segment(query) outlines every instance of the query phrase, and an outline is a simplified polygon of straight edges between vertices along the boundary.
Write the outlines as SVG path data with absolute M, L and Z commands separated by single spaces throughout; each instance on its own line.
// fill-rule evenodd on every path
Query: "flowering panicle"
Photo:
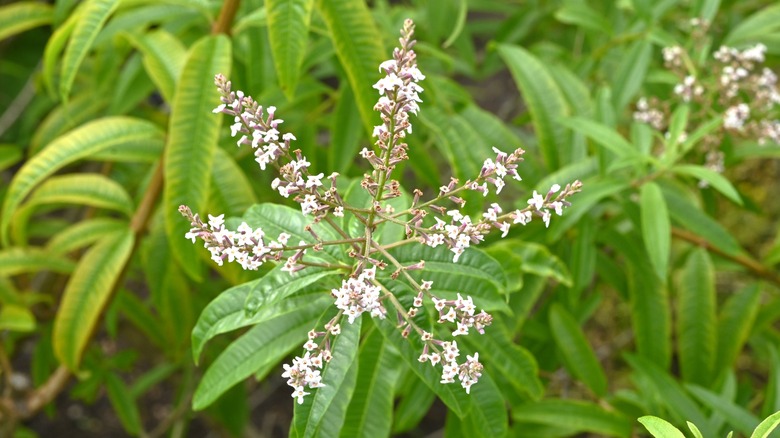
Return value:
M 547 227 L 553 212 L 559 215 L 570 204 L 567 198 L 581 189 L 581 183 L 576 181 L 562 189 L 557 183 L 543 196 L 535 191 L 523 209 L 507 211 L 494 202 L 476 220 L 460 212 L 466 202 L 461 195 L 469 191 L 487 194 L 502 192 L 508 176 L 519 181 L 518 165 L 523 159 L 524 150 L 518 148 L 509 154 L 494 147 L 495 156 L 485 159 L 481 172 L 462 184 L 456 179 L 441 187 L 437 196 L 427 201 L 421 200 L 423 192 L 415 189 L 412 204 L 402 211 L 394 211 L 388 200 L 402 196 L 401 184 L 391 176 L 397 164 L 408 159 L 406 137 L 413 132 L 409 116 L 419 113 L 423 89 L 418 83 L 425 78 L 417 66 L 412 21 L 407 19 L 401 31 L 400 46 L 393 51 L 393 58 L 382 63 L 379 69 L 385 75 L 373 86 L 380 94 L 374 109 L 379 112 L 382 123 L 373 129 L 374 147 L 365 147 L 359 154 L 371 165 L 372 172 L 364 176 L 360 185 L 372 199 L 369 207 L 348 205 L 337 191 L 337 174 L 314 173 L 309 162 L 300 150 L 292 149 L 293 135 L 278 130 L 283 121 L 277 118 L 275 107 L 264 108 L 240 91 L 232 91 L 230 82 L 218 74 L 215 80 L 223 102 L 213 111 L 233 117 L 232 134 L 239 146 L 252 146 L 259 168 L 275 167 L 280 175 L 271 182 L 271 187 L 285 198 L 292 197 L 300 206 L 302 214 L 312 216 L 312 222 L 328 226 L 343 238 L 338 240 L 323 240 L 309 224 L 305 229 L 316 242 L 288 245 L 289 235 L 282 233 L 271 241 L 259 227 L 255 229 L 244 223 L 235 232 L 225 229 L 222 214 L 205 223 L 185 205 L 179 209 L 193 227 L 185 236 L 195 241 L 200 238 L 217 263 L 236 261 L 246 269 L 255 269 L 267 260 L 283 263 L 283 269 L 291 274 L 311 266 L 349 270 L 350 275 L 330 291 L 338 312 L 320 331 L 312 330 L 303 348 L 305 353 L 284 366 L 284 376 L 293 390 L 292 397 L 302 404 L 310 390 L 323 386 L 322 369 L 331 358 L 331 339 L 340 334 L 342 321 L 351 324 L 365 313 L 380 320 L 396 317 L 401 335 L 406 338 L 414 331 L 424 342 L 420 361 L 442 366 L 441 383 L 453 383 L 457 379 L 468 393 L 483 371 L 477 352 L 458 362 L 461 355 L 456 342 L 438 339 L 415 323 L 413 318 L 427 306 L 438 313 L 437 323 L 444 325 L 438 331 L 453 336 L 465 336 L 473 330 L 480 334 L 492 323 L 492 316 L 483 310 L 478 310 L 471 296 L 457 292 L 457 299 L 446 299 L 434 294 L 433 281 L 414 279 L 409 272 L 425 269 L 425 260 L 402 264 L 387 249 L 414 243 L 433 247 L 444 246 L 452 252 L 454 263 L 472 245 L 479 244 L 491 230 L 498 230 L 504 238 L 514 224 L 526 225 L 535 217 L 540 217 Z M 352 266 L 311 261 L 306 250 L 320 251 L 326 245 L 344 245 L 346 255 L 355 261 Z M 386 222 L 405 226 L 406 239 L 382 245 L 374 233 Z M 394 294 L 383 284 L 387 281 L 405 281 L 416 293 L 411 307 L 405 308 Z M 351 214 L 363 227 L 359 233 L 332 218 Z M 393 272 L 381 274 L 390 266 Z
M 780 106 L 780 92 L 777 86 L 777 76 L 771 69 L 761 66 L 765 61 L 766 46 L 761 43 L 741 50 L 733 47 L 722 46 L 712 54 L 712 60 L 700 67 L 698 77 L 691 59 L 698 57 L 693 56 L 680 46 L 667 47 L 663 49 L 664 66 L 680 79 L 673 89 L 674 96 L 682 103 L 691 104 L 696 111 L 690 112 L 695 115 L 721 114 L 722 124 L 719 129 L 700 140 L 699 145 L 705 159 L 705 166 L 722 173 L 724 157 L 719 148 L 725 135 L 755 140 L 761 145 L 771 142 L 780 145 L 780 121 L 778 117 Z M 668 105 L 663 105 L 656 99 L 641 98 L 637 103 L 634 120 L 648 124 L 660 132 L 668 129 L 671 111 Z M 692 20 L 694 49 L 705 50 L 707 46 L 703 43 L 708 24 L 702 20 Z M 678 142 L 685 141 L 686 135 L 684 131 Z M 698 121 L 692 116 L 689 125 Z

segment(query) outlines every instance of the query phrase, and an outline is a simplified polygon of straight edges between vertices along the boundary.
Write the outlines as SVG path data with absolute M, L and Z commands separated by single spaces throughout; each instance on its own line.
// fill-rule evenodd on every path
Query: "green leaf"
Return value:
M 216 154 L 211 173 L 212 174 L 211 189 L 209 196 L 209 202 L 210 208 L 217 206 L 215 211 L 223 212 L 228 216 L 244 214 L 248 208 L 258 202 L 250 181 L 244 172 L 229 154 L 219 147 Z
M 88 250 L 81 259 L 66 287 L 54 322 L 53 335 L 53 346 L 55 354 L 59 361 L 75 372 L 78 368 L 82 354 L 104 308 L 107 304 L 111 294 L 132 252 L 134 233 L 129 229 L 104 238 Z
M 281 88 L 289 100 L 293 99 L 303 63 L 306 50 L 313 0 L 268 0 L 265 5 L 267 13 L 267 23 L 272 52 Z
M 317 6 L 330 32 L 340 62 L 346 72 L 352 90 L 358 90 L 355 96 L 363 123 L 367 133 L 371 133 L 378 119 L 377 115 L 373 110 L 376 100 L 376 94 L 369 92 L 373 85 L 380 77 L 376 70 L 386 55 L 382 42 L 382 37 L 364 0 L 348 0 L 336 1 L 318 0 Z
M 8 4 L 0 8 L 0 41 L 17 34 L 21 33 L 39 26 L 50 24 L 53 18 L 52 9 L 51 5 L 47 4 L 30 1 Z
M 331 228 L 321 223 L 317 224 L 311 224 L 311 218 L 302 214 L 300 210 L 278 204 L 264 203 L 250 207 L 242 219 L 253 228 L 262 228 L 266 235 L 276 237 L 283 232 L 289 234 L 291 242 L 304 241 L 308 243 L 316 243 L 312 235 L 304 230 L 305 226 L 311 225 L 313 230 L 324 240 L 336 240 L 342 238 Z M 325 247 L 323 251 L 317 253 L 317 257 L 332 263 L 338 260 L 350 260 L 344 253 L 343 249 L 336 245 L 330 245 Z
M 71 203 L 112 210 L 122 213 L 129 217 L 132 213 L 134 208 L 133 202 L 126 190 L 117 182 L 101 174 L 79 173 L 51 177 L 38 187 L 30 197 L 24 208 L 28 208 L 45 204 L 60 203 Z
M 613 102 L 616 112 L 621 113 L 623 110 L 634 97 L 643 83 L 650 63 L 652 52 L 652 45 L 649 39 L 642 39 L 632 44 L 616 69 L 611 81 L 613 93 Z
M 21 148 L 17 146 L 11 145 L 0 145 L 0 171 L 4 170 L 12 166 L 22 160 L 23 154 Z
M 683 196 L 678 190 L 666 186 L 662 188 L 667 205 L 672 219 L 688 230 L 706 239 L 707 242 L 730 255 L 735 255 L 739 254 L 743 251 L 740 245 L 734 237 L 722 226 L 715 220 L 706 214 L 701 206 L 694 204 L 692 200 Z
M 216 116 L 211 112 L 219 101 L 219 94 L 212 82 L 217 73 L 229 74 L 231 59 L 231 42 L 225 35 L 205 36 L 193 45 L 185 62 L 181 77 L 177 85 L 172 105 L 164 162 L 165 186 L 163 204 L 166 221 L 166 228 L 175 257 L 189 276 L 194 279 L 201 279 L 202 271 L 197 255 L 198 249 L 182 237 L 189 229 L 189 224 L 178 211 L 179 205 L 187 205 L 196 213 L 204 208 L 208 198 L 210 172 L 217 144 L 222 117 Z
M 47 41 L 43 56 L 43 81 L 50 95 L 54 95 L 55 76 L 60 63 L 59 57 L 75 28 L 80 15 L 80 11 L 84 4 L 77 6 L 75 11 L 68 16 L 67 20 L 58 27 Z
M 648 431 L 656 438 L 685 438 L 684 434 L 670 423 L 660 418 L 652 416 L 643 416 L 638 419 L 639 422 L 643 424 Z
M 8 330 L 14 332 L 30 332 L 35 330 L 36 326 L 36 322 L 35 317 L 31 311 L 27 308 L 22 306 L 11 304 L 3 304 L 0 310 L 0 330 Z
M 294 310 L 298 300 L 292 300 L 293 307 L 287 306 L 278 307 L 273 306 L 295 293 L 329 276 L 341 273 L 333 270 L 328 271 L 310 267 L 292 274 L 282 271 L 283 266 L 279 265 L 260 279 L 233 287 L 223 292 L 206 306 L 192 331 L 192 347 L 194 360 L 197 363 L 203 347 L 207 341 L 219 334 L 264 321 L 272 317 Z M 305 295 L 302 301 L 311 300 L 311 296 Z M 328 289 L 323 285 L 319 290 L 323 291 Z
M 713 377 L 714 365 L 717 346 L 716 306 L 715 285 L 715 272 L 708 254 L 704 248 L 697 248 L 690 253 L 680 275 L 677 293 L 678 298 L 677 309 L 677 329 L 678 351 L 682 376 L 685 381 L 692 382 L 702 385 L 709 385 Z
M 671 244 L 671 225 L 668 210 L 660 188 L 656 183 L 650 182 L 643 185 L 640 192 L 641 223 L 642 235 L 650 260 L 655 272 L 663 282 L 666 277 L 668 269 Z
M 142 428 L 139 411 L 135 401 L 131 395 L 128 388 L 116 374 L 112 373 L 108 373 L 105 381 L 107 393 L 112 406 L 126 432 L 133 435 L 139 434 Z
M 108 235 L 124 229 L 128 226 L 126 222 L 110 218 L 93 218 L 78 222 L 58 233 L 47 242 L 46 250 L 56 255 L 65 255 L 75 250 L 83 248 Z
M 145 70 L 162 95 L 167 104 L 173 104 L 177 80 L 181 74 L 187 55 L 186 48 L 178 38 L 164 30 L 158 29 L 139 36 L 131 33 L 124 34 L 138 51 L 143 54 L 143 63 Z
M 73 271 L 76 263 L 60 255 L 51 253 L 41 248 L 23 247 L 12 247 L 7 249 L 0 251 L 0 276 L 7 277 L 29 272 L 35 272 L 43 270 L 67 274 Z
M 575 2 L 569 2 L 555 12 L 555 18 L 560 22 L 579 26 L 585 29 L 593 31 L 597 33 L 603 33 L 612 34 L 610 22 L 606 20 L 604 16 L 589 6 L 585 3 Z
M 631 319 L 638 351 L 642 357 L 655 361 L 659 366 L 665 368 L 669 365 L 671 353 L 671 314 L 667 292 L 665 286 L 648 267 L 634 262 L 629 268 L 629 289 L 631 309 Z
M 472 426 L 473 429 L 478 431 L 487 436 L 501 437 L 507 436 L 508 430 L 508 419 L 506 403 L 499 388 L 488 373 L 483 373 L 478 382 L 471 387 L 469 396 L 473 398 L 472 407 L 468 414 L 463 419 L 464 422 Z
M 348 82 L 344 82 L 340 88 L 339 94 L 331 124 L 332 141 L 328 150 L 328 168 L 345 175 L 354 162 L 363 131 L 361 124 L 359 108 L 356 106 L 354 93 Z
M 94 121 L 80 127 L 57 139 L 41 152 L 26 162 L 14 177 L 7 191 L 3 205 L 0 223 L 0 233 L 4 245 L 8 245 L 8 227 L 13 212 L 36 185 L 50 175 L 67 165 L 81 159 L 91 157 L 111 148 L 124 148 L 147 142 L 159 142 L 162 138 L 163 132 L 150 122 L 126 117 L 109 117 Z
M 752 433 L 751 438 L 768 438 L 772 432 L 780 423 L 780 412 L 776 412 L 761 422 Z
M 558 162 L 562 149 L 570 147 L 569 138 L 565 130 L 558 122 L 562 118 L 569 115 L 570 111 L 563 95 L 544 64 L 528 51 L 520 47 L 500 44 L 497 51 L 508 67 L 522 95 L 531 115 L 537 139 L 548 170 L 554 170 L 568 163 Z
M 505 297 L 507 293 L 506 278 L 500 264 L 487 254 L 476 248 L 469 248 L 462 254 L 457 263 L 452 262 L 452 253 L 442 248 L 433 248 L 420 244 L 400 247 L 388 251 L 403 265 L 409 265 L 424 260 L 426 265 L 423 270 L 409 272 L 415 279 L 433 281 L 431 293 L 439 298 L 456 299 L 458 293 L 472 296 L 477 307 L 490 311 L 494 310 L 509 311 Z
M 646 378 L 656 394 L 650 394 L 646 396 L 653 396 L 660 400 L 669 408 L 669 412 L 680 422 L 689 420 L 701 428 L 705 437 L 714 436 L 715 432 L 707 418 L 698 406 L 685 392 L 675 379 L 650 360 L 639 356 L 626 355 L 626 360 L 638 375 Z
M 404 367 L 406 376 L 400 380 L 397 391 L 400 400 L 396 405 L 395 411 L 392 418 L 393 425 L 392 434 L 395 435 L 411 430 L 419 424 L 422 419 L 430 409 L 436 397 L 426 384 L 420 384 L 418 376 L 411 369 Z
M 556 399 L 547 399 L 516 407 L 512 410 L 512 417 L 516 422 L 548 425 L 552 426 L 563 425 L 573 433 L 589 432 L 599 435 L 622 437 L 630 436 L 632 428 L 631 420 L 618 413 L 607 411 L 595 404 L 583 401 Z
M 545 246 L 540 244 L 524 241 L 520 239 L 504 239 L 488 247 L 486 252 L 497 259 L 508 256 L 512 258 L 515 265 L 513 269 L 517 269 L 522 272 L 540 276 L 540 277 L 551 278 L 567 286 L 572 286 L 572 281 L 571 276 L 565 264 Z
M 418 359 L 423 350 L 422 341 L 416 336 L 411 336 L 407 338 L 403 338 L 393 322 L 374 320 L 375 324 L 386 340 L 399 351 L 404 361 L 422 381 L 426 385 L 436 394 L 447 407 L 460 417 L 464 417 L 471 407 L 472 400 L 460 386 L 440 383 L 441 377 L 441 368 L 432 366 L 428 363 L 421 363 Z
M 482 363 L 489 364 L 490 372 L 497 373 L 504 376 L 511 386 L 508 390 L 523 394 L 535 400 L 540 399 L 544 393 L 544 386 L 540 380 L 537 363 L 533 355 L 526 349 L 512 342 L 505 332 L 495 327 L 488 328 L 485 334 L 478 337 L 464 337 L 464 341 L 474 350 L 479 350 Z
M 741 198 L 736 190 L 730 182 L 722 175 L 714 171 L 701 166 L 691 165 L 681 165 L 671 168 L 674 173 L 692 176 L 708 184 L 735 203 L 741 206 L 743 204 Z
M 376 437 L 389 436 L 393 418 L 393 404 L 395 383 L 399 376 L 400 372 L 398 365 L 399 356 L 392 349 L 377 330 L 373 330 L 363 341 L 360 349 L 358 361 L 359 365 L 356 386 L 345 417 L 344 426 L 341 432 L 341 437 Z
M 780 5 L 776 4 L 767 7 L 758 11 L 749 17 L 739 22 L 724 39 L 723 44 L 730 47 L 738 47 L 750 43 L 760 42 L 780 30 Z
M 92 47 L 93 42 L 107 20 L 119 4 L 119 0 L 88 0 L 79 11 L 78 18 L 62 59 L 61 78 L 59 85 L 59 96 L 62 101 L 67 100 L 79 69 L 87 54 Z
M 331 345 L 333 357 L 325 366 L 322 372 L 322 382 L 325 386 L 311 391 L 310 395 L 304 399 L 304 404 L 296 403 L 294 408 L 293 427 L 298 437 L 308 438 L 318 435 L 318 430 L 323 422 L 329 421 L 329 416 L 339 416 L 343 417 L 351 392 L 341 399 L 336 398 L 346 381 L 347 372 L 357 357 L 358 346 L 360 337 L 360 329 L 363 318 L 358 318 L 351 324 L 342 321 L 342 332 Z M 333 405 L 344 405 L 338 412 L 328 409 Z
M 28 156 L 36 155 L 41 150 L 51 142 L 64 133 L 87 122 L 97 118 L 101 110 L 105 107 L 106 103 L 103 99 L 95 99 L 95 97 L 91 92 L 85 92 L 74 96 L 74 97 L 66 102 L 62 102 L 46 115 L 42 122 L 38 125 L 32 138 L 30 146 L 28 149 Z
M 255 373 L 258 369 L 274 365 L 291 351 L 299 348 L 306 339 L 308 331 L 313 329 L 317 323 L 319 316 L 333 301 L 321 295 L 319 299 L 311 299 L 299 305 L 294 311 L 276 316 L 258 324 L 230 344 L 208 368 L 200 381 L 193 397 L 193 410 L 201 410 L 208 406 L 231 387 Z
M 578 323 L 565 309 L 558 304 L 554 304 L 550 311 L 550 327 L 556 344 L 563 357 L 569 371 L 588 386 L 597 396 L 602 397 L 607 394 L 607 377 Z
M 613 129 L 598 122 L 582 117 L 573 117 L 569 118 L 563 118 L 558 121 L 560 124 L 576 131 L 584 134 L 598 144 L 622 158 L 637 156 L 637 152 L 636 148 Z
M 747 410 L 734 402 L 725 398 L 724 397 L 705 388 L 694 384 L 686 384 L 686 389 L 689 391 L 706 406 L 710 408 L 716 414 L 727 420 L 729 425 L 741 432 L 744 436 L 748 436 L 759 423 L 759 419 Z

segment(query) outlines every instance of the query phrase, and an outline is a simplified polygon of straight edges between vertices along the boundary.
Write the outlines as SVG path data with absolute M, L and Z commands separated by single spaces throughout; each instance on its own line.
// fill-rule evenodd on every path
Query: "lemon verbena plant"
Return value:
M 303 229 L 292 230 L 273 224 L 243 220 L 232 230 L 221 215 L 209 215 L 206 221 L 184 204 L 179 210 L 192 225 L 185 237 L 195 242 L 200 239 L 218 265 L 233 261 L 246 270 L 256 270 L 267 262 L 278 263 L 290 282 L 299 281 L 302 272 L 339 273 L 344 277 L 329 291 L 337 312 L 331 316 L 327 310 L 308 334 L 303 353 L 284 366 L 283 376 L 292 388 L 292 396 L 300 405 L 316 389 L 327 385 L 328 364 L 338 353 L 333 345 L 346 326 L 358 325 L 364 313 L 395 329 L 402 338 L 416 338 L 422 348 L 416 351 L 417 361 L 441 368 L 438 378 L 441 384 L 459 382 L 467 394 L 482 374 L 483 366 L 476 351 L 471 354 L 463 353 L 455 337 L 484 332 L 494 318 L 478 307 L 479 290 L 448 290 L 437 288 L 436 281 L 426 275 L 426 259 L 401 258 L 395 250 L 412 244 L 431 248 L 417 253 L 434 255 L 436 264 L 456 273 L 458 260 L 493 230 L 506 237 L 512 224 L 526 225 L 536 218 L 548 225 L 553 214 L 561 215 L 571 195 L 579 191 L 582 183 L 575 181 L 562 187 L 556 183 L 543 195 L 535 191 L 523 209 L 505 209 L 495 202 L 476 219 L 462 212 L 465 191 L 484 195 L 501 192 L 507 179 L 521 180 L 518 166 L 525 152 L 519 148 L 507 153 L 494 147 L 495 156 L 486 157 L 480 172 L 467 182 L 452 178 L 429 199 L 417 188 L 407 196 L 394 170 L 408 158 L 405 138 L 413 132 L 410 116 L 418 114 L 423 73 L 417 67 L 412 20 L 406 20 L 392 58 L 378 66 L 384 76 L 373 85 L 380 95 L 375 107 L 382 121 L 373 129 L 374 147 L 359 152 L 372 170 L 352 186 L 344 183 L 338 173 L 318 172 L 294 144 L 296 136 L 280 131 L 283 120 L 277 117 L 275 106 L 263 107 L 252 98 L 232 89 L 231 82 L 219 74 L 215 80 L 223 102 L 213 111 L 233 117 L 231 132 L 239 147 L 251 147 L 262 171 L 272 167 L 279 173 L 270 186 L 283 197 L 294 200 L 300 207 L 300 214 L 289 209 L 288 214 L 305 220 L 290 220 L 286 225 L 303 224 Z M 248 294 L 249 314 L 263 310 L 255 304 L 270 300 Z M 426 312 L 433 315 L 434 326 L 422 314 Z M 255 217 L 267 215 L 260 206 Z M 342 348 L 357 349 L 356 344 Z

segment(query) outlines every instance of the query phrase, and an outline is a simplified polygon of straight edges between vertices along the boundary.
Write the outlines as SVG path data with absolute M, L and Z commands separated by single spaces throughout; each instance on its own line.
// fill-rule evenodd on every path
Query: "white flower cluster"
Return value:
M 526 202 L 533 210 L 519 211 L 515 211 L 513 218 L 515 223 L 520 223 L 526 225 L 531 219 L 534 212 L 541 217 L 546 227 L 549 227 L 551 216 L 550 209 L 554 210 L 558 216 L 562 216 L 562 211 L 565 205 L 565 202 L 557 199 L 553 200 L 552 196 L 561 189 L 560 185 L 553 184 L 545 197 L 534 190 L 533 196 Z
M 452 323 L 456 323 L 457 329 L 452 332 L 452 336 L 467 335 L 472 327 L 480 334 L 484 334 L 484 328 L 492 323 L 492 316 L 487 313 L 483 310 L 479 313 L 475 314 L 476 308 L 470 295 L 464 300 L 459 292 L 456 300 L 446 300 L 433 297 L 434 306 L 439 314 L 438 322 L 443 323 L 447 321 Z
M 428 345 L 427 342 L 423 354 L 417 359 L 421 362 L 430 361 L 431 365 L 436 366 L 440 361 L 442 364 L 442 377 L 440 382 L 444 384 L 454 383 L 457 376 L 466 392 L 470 394 L 470 389 L 473 384 L 477 383 L 483 369 L 482 365 L 478 360 L 480 354 L 467 355 L 467 359 L 463 364 L 458 364 L 457 359 L 461 355 L 456 341 L 435 341 L 434 344 L 439 344 L 441 349 L 441 353 L 428 353 Z M 429 334 L 423 333 L 424 338 L 429 336 Z
M 187 206 L 183 206 L 178 210 L 190 220 L 192 229 L 185 234 L 185 238 L 191 239 L 193 243 L 199 238 L 204 241 L 204 246 L 210 251 L 212 260 L 221 266 L 226 258 L 230 262 L 236 261 L 246 270 L 257 270 L 259 266 L 269 259 L 279 260 L 290 236 L 282 232 L 277 238 L 266 243 L 264 240 L 265 234 L 261 228 L 253 229 L 244 222 L 239 226 L 235 232 L 224 227 L 224 215 L 215 216 L 209 215 L 209 223 L 203 223 L 197 214 L 193 215 Z
M 462 214 L 459 210 L 449 210 L 446 214 L 451 217 L 450 224 L 437 217 L 435 218 L 436 222 L 430 229 L 436 232 L 428 234 L 424 237 L 424 244 L 434 248 L 444 243 L 454 253 L 453 262 L 457 262 L 459 258 L 463 253 L 472 243 L 476 244 L 483 240 L 483 230 L 484 226 L 473 224 L 470 217 Z
M 689 102 L 695 97 L 701 96 L 703 94 L 704 90 L 703 86 L 697 83 L 696 78 L 693 76 L 689 75 L 684 78 L 683 82 L 676 85 L 673 90 L 675 94 L 681 97 L 684 102 Z
M 332 289 L 331 294 L 336 299 L 335 303 L 336 307 L 343 311 L 351 325 L 357 317 L 368 311 L 372 317 L 378 317 L 383 320 L 387 312 L 380 301 L 381 288 L 373 283 L 376 272 L 376 266 L 370 268 L 364 269 L 356 278 L 352 277 L 342 281 L 342 286 L 337 289 Z
M 633 114 L 634 120 L 639 122 L 648 124 L 658 130 L 664 129 L 665 121 L 665 116 L 663 112 L 652 106 L 650 104 L 646 98 L 642 97 L 638 101 L 636 105 L 636 110 Z
M 288 378 L 287 384 L 294 389 L 292 396 L 301 405 L 304 400 L 304 396 L 310 394 L 304 391 L 305 387 L 314 388 L 323 387 L 321 373 L 323 363 L 329 361 L 331 356 L 324 351 L 313 356 L 308 350 L 302 357 L 297 357 L 293 360 L 291 365 L 283 364 L 284 372 L 281 377 Z

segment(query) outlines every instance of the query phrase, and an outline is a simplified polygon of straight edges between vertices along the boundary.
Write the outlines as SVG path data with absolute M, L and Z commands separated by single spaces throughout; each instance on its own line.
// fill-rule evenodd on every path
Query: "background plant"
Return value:
M 239 218 L 255 203 L 279 202 L 247 148 L 237 149 L 211 110 L 219 96 L 211 84 L 215 73 L 222 72 L 258 101 L 275 105 L 311 163 L 359 179 L 369 167 L 352 159 L 369 141 L 374 115 L 376 67 L 386 56 L 405 17 L 418 23 L 418 51 L 427 89 L 403 174 L 404 184 L 434 193 L 449 174 L 464 181 L 478 172 L 493 145 L 526 149 L 522 190 L 544 192 L 555 182 L 582 180 L 586 188 L 568 213 L 545 229 L 541 222 L 484 242 L 479 274 L 471 278 L 496 321 L 475 346 L 494 386 L 475 384 L 468 410 L 445 409 L 410 366 L 396 366 L 403 347 L 384 342 L 381 332 L 363 333 L 350 406 L 345 407 L 344 435 L 378 435 L 444 427 L 449 437 L 479 429 L 516 436 L 568 436 L 583 432 L 622 437 L 644 430 L 635 419 L 648 414 L 697 425 L 705 437 L 733 430 L 748 436 L 762 418 L 780 409 L 778 399 L 777 204 L 772 202 L 778 148 L 736 135 L 723 141 L 723 174 L 702 168 L 693 128 L 682 146 L 632 119 L 641 96 L 672 102 L 678 78 L 664 66 L 662 48 L 680 46 L 699 54 L 692 65 L 705 65 L 720 45 L 741 49 L 766 44 L 765 66 L 777 72 L 779 8 L 761 1 L 576 2 L 434 1 L 404 3 L 348 1 L 147 2 L 94 1 L 17 2 L 0 8 L 2 103 L 0 162 L 3 168 L 0 266 L 3 427 L 16 425 L 42 431 L 70 421 L 87 434 L 98 416 L 66 409 L 75 400 L 108 400 L 125 430 L 136 435 L 182 434 L 207 427 L 238 435 L 264 427 L 286 434 L 291 413 L 271 408 L 276 393 L 290 403 L 278 365 L 306 335 L 318 315 L 299 313 L 293 319 L 261 301 L 237 302 L 231 318 L 254 326 L 228 335 L 229 324 L 201 333 L 195 325 L 203 309 L 225 289 L 274 291 L 283 286 L 266 266 L 251 274 L 229 266 L 211 270 L 207 254 L 180 237 L 190 228 L 176 210 L 182 204 Z M 719 126 L 718 116 L 671 110 L 669 128 Z M 499 199 L 468 198 L 465 211 L 478 216 L 493 202 L 522 207 L 527 201 L 502 192 Z M 275 353 L 237 358 L 228 355 L 253 341 Z M 376 395 L 382 414 L 374 416 L 351 408 Z M 315 282 L 299 289 L 301 300 L 330 291 Z M 710 23 L 706 33 L 691 35 L 691 18 Z M 291 335 L 275 343 L 270 327 Z M 203 366 L 193 366 L 190 348 L 195 347 Z M 372 380 L 383 391 L 360 392 Z

